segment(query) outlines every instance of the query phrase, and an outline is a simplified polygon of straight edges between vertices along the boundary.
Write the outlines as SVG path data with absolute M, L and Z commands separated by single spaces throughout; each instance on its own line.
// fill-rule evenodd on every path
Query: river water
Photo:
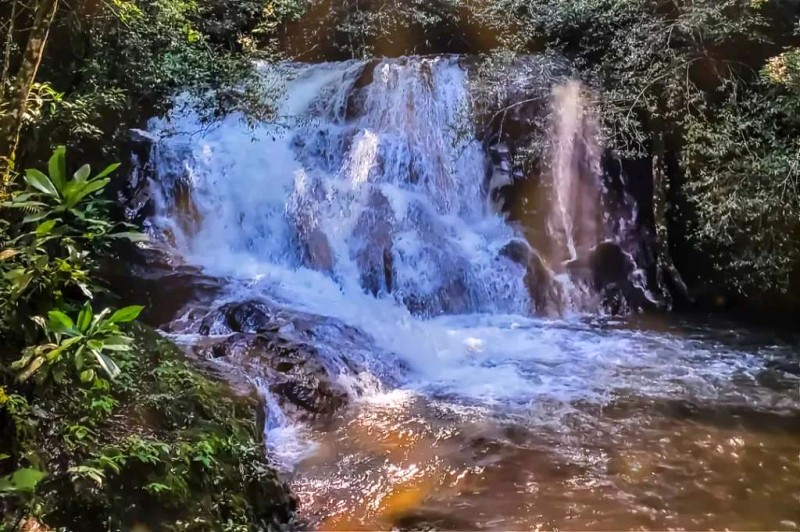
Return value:
M 265 69 L 265 82 L 279 87 L 278 122 L 248 126 L 237 113 L 208 124 L 186 108 L 150 125 L 150 132 L 160 138 L 151 155 L 155 209 L 147 224 L 174 256 L 225 282 L 215 304 L 259 300 L 360 330 L 365 340 L 315 336 L 334 378 L 351 393 L 348 407 L 323 420 L 303 421 L 284 411 L 269 382 L 258 381 L 268 409 L 267 444 L 299 498 L 301 517 L 313 528 L 342 530 L 404 528 L 495 529 L 798 529 L 800 521 L 800 380 L 792 371 L 799 349 L 792 339 L 700 320 L 682 321 L 671 314 L 608 316 L 592 286 L 570 277 L 565 264 L 602 243 L 612 243 L 635 263 L 618 229 L 627 225 L 602 212 L 600 182 L 596 180 L 597 130 L 578 85 L 568 82 L 554 87 L 550 172 L 555 198 L 547 218 L 549 246 L 542 259 L 559 313 L 545 312 L 530 295 L 528 265 L 503 253 L 509 244 L 525 242 L 523 231 L 491 207 L 492 168 L 472 122 L 470 72 L 459 57 L 440 57 L 282 67 L 280 73 Z M 201 339 L 186 333 L 177 338 L 188 345 Z M 642 277 L 633 264 L 630 282 L 636 286 Z

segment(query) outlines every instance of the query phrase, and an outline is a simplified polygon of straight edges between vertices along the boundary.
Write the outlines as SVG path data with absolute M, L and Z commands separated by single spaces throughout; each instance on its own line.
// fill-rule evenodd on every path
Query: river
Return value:
M 798 529 L 800 520 L 800 379 L 790 370 L 799 358 L 797 341 L 728 324 L 658 312 L 610 314 L 597 285 L 576 274 L 574 265 L 604 245 L 622 258 L 627 296 L 655 302 L 631 239 L 636 205 L 621 213 L 608 211 L 598 173 L 601 138 L 583 88 L 572 80 L 553 82 L 548 155 L 550 161 L 540 235 L 531 239 L 494 204 L 494 190 L 507 184 L 502 161 L 494 165 L 472 122 L 471 71 L 458 56 L 284 66 L 278 74 L 265 67 L 264 82 L 278 87 L 278 120 L 249 127 L 236 112 L 208 124 L 187 108 L 150 122 L 150 134 L 158 138 L 148 162 L 154 207 L 146 225 L 177 262 L 196 267 L 220 285 L 203 309 L 190 305 L 163 329 L 189 348 L 238 333 L 267 334 L 314 347 L 316 362 L 347 396 L 347 404 L 330 415 L 297 415 L 270 372 L 247 357 L 222 359 L 259 388 L 267 408 L 266 443 L 300 501 L 300 515 L 312 528 L 345 530 L 387 528 L 507 529 Z M 232 329 L 208 323 L 213 309 L 244 302 L 266 304 L 273 326 Z

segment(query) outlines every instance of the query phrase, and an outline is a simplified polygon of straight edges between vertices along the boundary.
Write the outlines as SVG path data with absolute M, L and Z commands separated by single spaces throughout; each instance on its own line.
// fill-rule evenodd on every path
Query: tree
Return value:
M 0 108 L 0 182 L 0 194 L 4 191 L 12 174 L 16 152 L 28 104 L 28 99 L 41 63 L 51 26 L 59 4 L 58 0 L 37 0 L 33 7 L 33 22 L 27 34 L 26 43 L 16 71 L 11 74 L 11 49 L 14 43 L 15 24 L 18 2 L 13 1 L 11 15 L 8 25 L 4 58 L 3 77 L 0 82 L 3 88 L 2 108 Z M 5 86 L 9 86 L 7 99 Z

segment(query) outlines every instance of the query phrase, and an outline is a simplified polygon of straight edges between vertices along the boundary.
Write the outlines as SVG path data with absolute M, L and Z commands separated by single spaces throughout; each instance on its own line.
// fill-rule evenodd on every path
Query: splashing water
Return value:
M 498 457 L 499 471 L 488 461 L 475 459 L 462 435 L 478 423 L 546 432 L 547 445 L 592 471 L 607 466 L 608 455 L 581 447 L 581 423 L 620 438 L 614 424 L 598 421 L 597 410 L 621 400 L 716 402 L 753 408 L 797 409 L 799 402 L 758 384 L 762 353 L 675 330 L 650 331 L 577 319 L 545 320 L 532 317 L 525 267 L 500 251 L 523 236 L 488 206 L 485 188 L 489 161 L 472 125 L 467 71 L 455 56 L 275 67 L 286 88 L 279 104 L 280 123 L 247 127 L 235 113 L 207 126 L 189 109 L 150 123 L 150 131 L 162 137 L 153 150 L 155 213 L 148 223 L 185 260 L 226 281 L 223 301 L 244 301 L 260 295 L 295 310 L 335 318 L 366 333 L 375 344 L 358 349 L 359 356 L 394 363 L 396 380 L 386 387 L 371 384 L 361 406 L 325 439 L 318 454 L 303 438 L 316 436 L 283 415 L 265 383 L 259 385 L 270 412 L 266 438 L 284 451 L 290 466 L 303 459 L 306 477 L 296 486 L 309 506 L 328 515 L 348 515 L 350 493 L 363 493 L 363 520 L 337 522 L 339 527 L 379 527 L 397 501 L 416 501 L 435 488 L 424 475 L 439 475 L 439 489 L 460 491 L 483 475 L 520 472 L 519 464 Z M 576 82 L 554 89 L 550 163 L 551 197 L 546 206 L 550 248 L 540 250 L 556 275 L 604 241 L 623 242 L 625 237 L 602 209 L 597 126 Z M 502 516 L 494 527 L 564 526 L 564 522 Z M 523 500 L 540 473 L 524 470 L 532 475 L 507 496 Z M 443 461 L 423 450 L 437 448 L 451 458 Z M 612 529 L 622 521 L 600 520 L 595 525 Z M 484 522 L 479 511 L 467 526 Z M 393 460 L 372 463 L 389 452 Z M 652 522 L 672 527 L 668 519 Z

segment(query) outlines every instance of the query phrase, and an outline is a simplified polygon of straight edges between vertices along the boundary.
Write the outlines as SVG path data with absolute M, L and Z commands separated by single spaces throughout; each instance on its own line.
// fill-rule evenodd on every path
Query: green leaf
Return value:
M 42 212 L 34 213 L 26 216 L 23 218 L 22 223 L 29 223 L 36 222 L 45 218 L 50 214 L 47 210 Z
M 107 356 L 97 351 L 92 351 L 101 367 L 108 376 L 108 377 L 113 380 L 122 372 L 113 360 Z
M 93 381 L 95 379 L 96 375 L 93 369 L 87 369 L 89 370 L 82 371 L 80 374 L 80 380 L 85 383 Z
M 66 184 L 67 180 L 66 158 L 65 157 L 66 150 L 65 146 L 59 146 L 54 151 L 49 161 L 48 169 L 49 169 L 50 178 L 60 192 Z
M 58 220 L 47 220 L 38 225 L 34 232 L 39 236 L 49 234 L 55 226 Z
M 149 240 L 149 236 L 145 233 L 137 232 L 119 232 L 117 233 L 113 233 L 108 235 L 109 238 L 115 238 L 124 239 L 128 240 L 132 242 L 145 242 Z
M 75 191 L 72 195 L 71 193 L 67 204 L 69 208 L 73 207 L 79 203 L 83 198 L 105 187 L 111 180 L 107 178 L 86 182 L 82 188 Z
M 114 323 L 123 323 L 130 322 L 134 320 L 139 316 L 142 311 L 144 307 L 143 306 L 133 305 L 118 310 L 112 314 L 108 321 Z
M 77 325 L 78 329 L 82 332 L 86 332 L 90 326 L 93 315 L 91 307 L 88 302 L 83 306 L 80 312 L 77 319 Z
M 21 468 L 10 475 L 0 478 L 0 492 L 32 492 L 36 486 L 47 474 L 37 469 L 29 468 Z
M 52 197 L 57 198 L 59 197 L 59 192 L 51 180 L 43 173 L 35 169 L 28 169 L 24 176 L 24 180 L 31 186 Z
M 33 272 L 26 272 L 22 270 L 15 270 L 9 273 L 7 277 L 12 283 L 14 293 L 18 295 L 26 290 L 33 278 Z
M 74 180 L 80 182 L 84 182 L 90 177 L 91 169 L 89 164 L 85 164 L 79 168 L 73 175 Z
M 74 328 L 74 324 L 71 318 L 64 313 L 57 310 L 52 310 L 48 314 L 51 324 L 55 324 L 59 326 L 64 330 L 68 330 Z
M 25 381 L 39 369 L 45 361 L 45 358 L 41 356 L 38 356 L 30 363 L 25 371 L 18 376 L 18 380 L 21 382 Z
M 120 163 L 115 163 L 106 167 L 105 169 L 95 176 L 95 179 L 99 179 L 107 176 L 116 170 L 120 165 Z

